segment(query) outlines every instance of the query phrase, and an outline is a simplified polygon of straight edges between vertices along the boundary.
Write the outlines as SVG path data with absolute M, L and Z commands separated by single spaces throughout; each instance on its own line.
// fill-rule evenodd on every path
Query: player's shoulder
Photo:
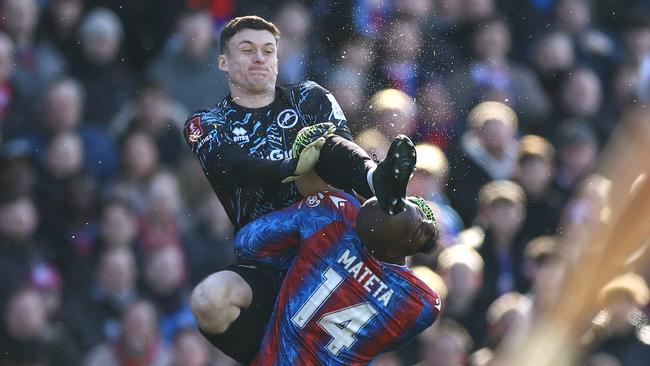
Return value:
M 298 83 L 291 84 L 280 86 L 286 89 L 293 94 L 298 95 L 302 95 L 302 96 L 306 95 L 321 94 L 328 94 L 329 91 L 314 81 L 308 80 Z
M 326 203 L 334 209 L 344 212 L 348 209 L 354 210 L 355 212 L 359 210 L 361 204 L 358 199 L 354 196 L 343 191 L 337 190 L 330 190 L 322 192 L 325 199 Z
M 345 206 L 350 206 L 358 208 L 360 207 L 360 203 L 356 197 L 345 192 L 337 190 L 328 190 L 315 193 L 303 199 L 302 202 L 309 207 L 314 207 L 322 205 L 335 209 L 339 209 Z
M 225 113 L 227 110 L 232 108 L 232 103 L 229 102 L 228 98 L 225 98 L 218 103 L 206 108 L 195 111 L 190 114 L 186 120 L 185 124 L 186 126 L 193 120 L 198 119 L 205 123 L 213 123 L 224 118 Z
M 347 221 L 353 224 L 356 220 L 356 216 L 360 208 L 360 203 L 356 197 L 345 192 L 337 190 L 329 190 L 327 191 L 318 192 L 305 198 L 300 202 L 299 206 L 305 205 L 310 208 L 315 208 L 319 207 L 331 212 L 337 216 L 343 217 Z
M 436 282 L 442 281 L 434 271 L 427 271 L 431 273 L 431 278 L 425 274 L 415 272 L 412 268 L 406 268 L 403 275 L 407 279 L 410 284 L 416 291 L 410 293 L 417 293 L 422 299 L 424 303 L 433 306 L 439 311 L 441 307 L 441 297 L 435 289 L 436 287 Z

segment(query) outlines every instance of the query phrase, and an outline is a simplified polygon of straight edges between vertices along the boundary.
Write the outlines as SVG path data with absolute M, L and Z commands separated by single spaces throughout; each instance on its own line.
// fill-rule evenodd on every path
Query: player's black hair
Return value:
M 279 40 L 280 32 L 276 25 L 258 16 L 250 15 L 248 16 L 236 17 L 229 22 L 221 32 L 220 37 L 220 53 L 223 54 L 227 51 L 227 42 L 238 32 L 243 29 L 266 30 L 273 34 L 277 44 Z

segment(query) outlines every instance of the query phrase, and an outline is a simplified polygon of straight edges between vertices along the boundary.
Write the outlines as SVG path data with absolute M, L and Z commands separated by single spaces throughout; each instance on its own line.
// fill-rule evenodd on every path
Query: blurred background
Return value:
M 643 105 L 650 99 L 650 0 L 341 0 L 337 1 L 139 0 L 0 0 L 0 365 L 235 365 L 205 342 L 196 330 L 188 302 L 189 291 L 202 278 L 234 260 L 231 225 L 181 134 L 188 113 L 214 105 L 229 92 L 225 77 L 216 67 L 218 33 L 234 16 L 256 14 L 275 22 L 282 32 L 279 49 L 279 83 L 294 83 L 310 78 L 331 91 L 340 103 L 359 144 L 382 159 L 393 136 L 405 132 L 418 144 L 418 167 L 409 189 L 434 203 L 444 249 L 435 255 L 412 258 L 418 273 L 445 298 L 441 319 L 404 350 L 381 355 L 375 365 L 485 365 L 506 335 L 516 333 L 550 305 L 564 278 L 560 237 L 567 227 L 595 222 L 598 176 L 591 173 L 627 106 Z M 579 364 L 606 366 L 648 365 L 650 354 L 648 267 L 630 263 L 597 296 L 601 310 L 580 343 L 585 352 Z

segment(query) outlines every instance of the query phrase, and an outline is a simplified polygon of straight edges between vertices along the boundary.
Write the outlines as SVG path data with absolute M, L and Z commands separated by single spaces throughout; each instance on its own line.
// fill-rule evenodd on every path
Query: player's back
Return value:
M 334 201 L 333 209 L 345 207 L 342 217 L 309 236 L 300 246 L 295 260 L 289 269 L 280 292 L 272 318 L 261 348 L 257 364 L 264 365 L 304 365 L 321 364 L 344 365 L 366 365 L 379 354 L 399 347 L 433 323 L 440 309 L 440 299 L 406 267 L 385 263 L 377 260 L 366 250 L 352 227 L 359 205 L 348 195 L 327 193 L 321 201 Z

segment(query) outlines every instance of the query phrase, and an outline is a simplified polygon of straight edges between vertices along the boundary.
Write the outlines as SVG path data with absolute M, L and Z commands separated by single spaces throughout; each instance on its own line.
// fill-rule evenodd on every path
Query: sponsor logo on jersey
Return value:
M 319 205 L 321 201 L 320 198 L 322 198 L 322 194 L 318 194 L 318 195 L 309 196 L 306 200 L 306 202 L 307 206 L 311 207 L 315 207 Z
M 248 131 L 245 129 L 241 127 L 235 127 L 232 131 L 234 135 L 234 141 L 238 143 L 248 143 L 249 141 Z
M 342 210 L 340 209 L 344 208 L 347 201 L 344 199 L 333 196 L 330 196 L 331 201 L 333 202 L 337 209 Z
M 203 134 L 203 130 L 201 126 L 201 117 L 199 116 L 194 116 L 189 122 L 187 127 L 188 137 L 189 141 L 194 144 L 195 143 L 200 139 Z
M 213 139 L 214 133 L 209 133 L 206 135 L 198 141 L 198 144 L 196 144 L 197 149 L 199 149 L 200 150 L 205 144 L 209 142 Z
M 292 157 L 292 153 L 291 151 L 287 151 L 280 149 L 272 149 L 267 158 L 270 160 L 275 160 L 273 161 L 281 160 Z
M 298 116 L 295 110 L 291 109 L 286 109 L 279 113 L 277 119 L 277 123 L 280 127 L 284 129 L 288 129 L 293 127 L 297 124 L 298 120 Z

